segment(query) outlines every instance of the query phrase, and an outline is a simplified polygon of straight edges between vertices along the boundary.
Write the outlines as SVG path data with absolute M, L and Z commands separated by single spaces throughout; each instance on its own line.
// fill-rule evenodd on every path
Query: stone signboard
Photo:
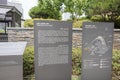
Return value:
M 71 66 L 72 54 L 72 24 L 71 22 L 59 21 L 52 21 L 36 20 L 34 24 L 34 31 L 35 41 L 34 39 L 35 45 L 35 76 L 36 80 L 71 80 L 72 64 Z
M 87 22 L 83 23 L 83 34 L 82 38 L 83 36 L 82 44 L 83 42 L 82 47 L 82 77 L 81 75 L 82 79 L 83 80 L 111 80 L 112 78 L 112 56 L 113 40 L 113 34 L 114 24 L 112 23 L 96 22 Z

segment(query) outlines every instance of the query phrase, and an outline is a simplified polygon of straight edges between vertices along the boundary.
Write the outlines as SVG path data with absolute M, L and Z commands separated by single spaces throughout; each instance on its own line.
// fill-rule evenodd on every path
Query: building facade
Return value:
M 20 27 L 21 25 L 21 18 L 22 14 L 16 7 L 12 6 L 0 5 L 0 26 L 1 26 L 5 27 L 3 26 L 8 27 Z
M 23 13 L 22 5 L 19 3 L 6 2 L 8 1 L 6 0 L 0 0 L 0 27 L 20 27 L 21 25 L 22 11 Z
M 8 35 L 6 29 L 8 27 L 21 27 L 22 14 L 23 10 L 22 9 L 22 5 L 17 3 L 11 3 L 13 2 L 10 3 L 6 0 L 0 0 L 0 42 L 4 42 L 8 41 Z

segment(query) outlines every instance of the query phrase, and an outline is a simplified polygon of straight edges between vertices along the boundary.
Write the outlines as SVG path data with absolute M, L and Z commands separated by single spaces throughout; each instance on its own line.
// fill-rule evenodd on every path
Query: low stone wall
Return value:
M 82 29 L 73 29 L 73 41 L 72 42 L 74 47 L 81 47 L 82 43 Z M 116 29 L 114 30 L 114 34 L 113 47 L 115 49 L 120 49 L 120 29 Z
M 114 30 L 114 45 L 113 43 L 114 48 L 119 49 L 120 49 L 120 30 Z
M 8 37 L 8 41 L 11 42 L 23 41 L 27 41 L 28 43 L 28 45 L 34 45 L 34 33 L 33 28 L 7 28 Z
M 21 41 L 27 41 L 28 43 L 28 45 L 34 45 L 34 32 L 33 28 L 9 28 L 7 29 L 8 35 L 8 41 L 12 42 Z M 73 47 L 81 47 L 82 43 L 81 40 L 82 42 L 82 29 L 73 29 L 73 40 L 72 38 Z M 119 49 L 120 49 L 120 30 L 116 29 L 118 30 L 114 30 L 114 48 Z

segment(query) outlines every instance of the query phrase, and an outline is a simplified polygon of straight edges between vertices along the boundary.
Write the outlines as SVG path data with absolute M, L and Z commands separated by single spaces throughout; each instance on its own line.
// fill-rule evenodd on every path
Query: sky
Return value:
M 31 8 L 37 5 L 37 0 L 18 0 L 22 3 L 23 11 L 24 9 L 23 14 L 24 19 L 30 19 L 30 17 L 28 13 Z
M 37 5 L 37 0 L 8 0 L 8 2 L 14 2 L 21 3 L 22 4 L 23 12 L 23 19 L 30 19 L 30 17 L 28 13 L 31 8 Z

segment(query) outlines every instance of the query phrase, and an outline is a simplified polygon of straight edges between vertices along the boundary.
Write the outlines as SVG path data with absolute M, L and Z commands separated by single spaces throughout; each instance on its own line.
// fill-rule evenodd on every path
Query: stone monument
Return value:
M 71 80 L 72 64 L 72 32 L 72 24 L 71 22 L 61 21 L 50 21 L 40 20 L 36 20 L 34 24 L 34 31 L 35 41 L 34 39 L 35 45 L 35 79 L 38 80 Z
M 83 78 L 80 80 L 111 80 L 112 78 L 112 55 L 113 39 L 113 33 L 114 25 L 113 23 L 97 22 L 87 22 L 83 23 L 83 33 L 82 40 L 83 38 L 82 43 L 83 43 L 82 46 L 82 74 L 81 78 Z

